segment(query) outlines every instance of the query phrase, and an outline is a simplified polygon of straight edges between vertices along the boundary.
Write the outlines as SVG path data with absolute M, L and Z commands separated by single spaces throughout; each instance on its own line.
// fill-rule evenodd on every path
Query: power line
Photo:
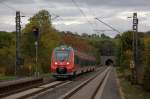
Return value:
M 17 11 L 19 11 L 17 9 L 11 6 L 6 3 L 3 2 L 4 0 L 0 2 L 2 4 L 6 7 L 16 12 Z M 22 14 L 26 14 L 24 12 L 20 11 Z
M 18 11 L 16 9 L 3 2 L 0 2 L 1 3 L 8 8 L 14 11 Z
M 98 18 L 94 18 L 97 20 L 110 28 L 115 31 L 119 33 L 120 35 L 121 33 L 121 32 L 110 25 L 104 22 Z
M 50 13 L 54 15 L 56 17 L 53 19 L 57 19 L 56 18 L 60 20 L 60 21 L 64 21 L 64 20 L 60 15 L 53 13 L 55 12 L 50 11 Z
M 55 13 L 51 10 L 49 8 L 50 14 L 51 15 L 56 16 L 52 19 L 58 19 L 62 21 L 64 21 L 62 17 L 59 15 Z M 56 11 L 56 8 L 55 7 L 51 7 L 54 8 Z M 48 2 L 47 5 L 49 6 Z
M 94 19 L 95 15 L 96 16 L 94 12 L 93 12 L 91 7 L 88 5 L 88 1 L 86 0 L 87 2 L 87 8 L 89 12 L 90 12 Z
M 94 30 L 99 32 L 100 31 L 104 32 L 105 31 L 115 31 L 113 30 L 108 30 L 106 29 L 102 30 L 96 29 Z
M 60 23 L 63 23 L 64 22 L 64 18 L 60 15 L 55 12 L 55 14 L 50 8 L 49 10 L 51 15 L 54 15 L 56 17 L 53 19 L 58 19 L 56 20 Z M 51 6 L 52 9 L 53 7 L 53 9 L 57 10 L 56 7 Z M 49 6 L 50 6 L 48 3 L 46 4 Z M 72 30 L 71 28 L 70 30 Z
M 85 18 L 91 27 L 91 28 L 94 32 L 93 28 L 93 25 L 92 24 L 88 19 L 86 15 L 76 2 L 75 0 L 72 0 L 73 4 L 78 8 L 80 12 Z
M 58 18 L 63 21 L 63 18 L 59 15 L 55 13 L 51 10 L 49 9 L 51 15 L 55 16 L 54 20 L 56 18 Z M 56 11 L 56 8 L 51 6 L 52 9 L 53 7 Z M 49 4 L 47 2 L 46 4 L 49 6 Z
M 93 13 L 92 9 L 88 4 L 88 0 L 86 0 L 87 4 L 87 8 L 90 14 L 91 13 L 94 19 L 95 15 L 96 16 L 94 12 Z M 97 24 L 96 21 L 92 21 L 94 22 L 91 24 L 95 25 L 95 28 L 97 28 Z M 99 32 L 97 31 L 93 30 L 97 33 Z

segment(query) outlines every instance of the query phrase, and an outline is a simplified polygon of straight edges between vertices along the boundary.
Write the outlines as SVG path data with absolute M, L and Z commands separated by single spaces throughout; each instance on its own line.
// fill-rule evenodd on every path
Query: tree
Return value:
M 119 35 L 118 33 L 115 37 L 115 39 L 120 39 L 121 37 L 120 33 Z
M 132 50 L 132 46 L 133 38 L 133 32 L 131 31 L 126 31 L 128 32 L 124 32 L 121 37 L 121 44 L 122 42 L 121 46 L 122 44 L 122 48 L 124 51 L 131 50 Z
M 144 41 L 144 46 L 145 44 L 144 51 L 144 61 L 146 73 L 146 75 L 150 76 L 150 36 L 147 36 L 147 34 L 145 34 Z
M 83 32 L 82 37 L 89 37 L 89 35 L 85 33 L 84 34 Z
M 15 58 L 15 37 L 14 33 L 2 32 L 0 32 L 0 73 L 2 72 L 7 75 L 9 74 L 13 74 L 14 72 Z M 3 71 L 4 70 L 6 71 Z
M 101 38 L 105 39 L 109 39 L 110 37 L 105 35 L 103 32 L 101 35 Z
M 39 59 L 38 63 L 39 65 L 39 71 L 49 72 L 49 71 L 52 49 L 58 45 L 59 45 L 60 41 L 61 41 L 60 37 L 57 32 L 52 26 L 51 23 L 50 16 L 49 12 L 45 10 L 41 10 L 31 18 L 30 19 L 30 23 L 27 24 L 23 31 L 22 39 L 23 37 L 22 44 L 22 50 L 23 56 L 25 59 L 25 67 L 29 68 L 29 64 L 32 65 L 32 69 L 34 67 L 35 61 L 35 48 L 34 41 L 35 43 L 35 38 L 33 34 L 33 27 L 35 27 L 39 28 L 40 33 L 39 44 L 39 49 L 38 53 Z

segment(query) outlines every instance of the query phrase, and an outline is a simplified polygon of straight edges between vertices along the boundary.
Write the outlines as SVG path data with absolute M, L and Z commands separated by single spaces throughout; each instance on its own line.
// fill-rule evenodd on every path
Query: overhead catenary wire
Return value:
M 0 2 L 2 4 L 6 7 L 14 11 L 18 11 L 16 9 L 3 2 Z
M 92 9 L 88 4 L 88 0 L 86 0 L 87 4 L 87 8 L 89 12 L 89 14 L 90 12 L 93 17 L 93 19 L 96 15 L 92 10 Z
M 96 15 L 92 10 L 92 9 L 88 4 L 88 0 L 86 0 L 87 6 L 87 10 L 88 8 L 89 13 L 91 13 L 93 17 L 93 19 Z M 93 23 L 91 24 L 95 25 L 96 30 L 97 28 L 97 23 L 96 22 L 98 21 L 93 21 Z M 98 32 L 94 30 L 97 34 L 98 34 Z
M 89 24 L 93 32 L 94 32 L 93 27 L 93 25 L 89 20 L 84 12 L 80 7 L 75 0 L 72 0 L 73 4 L 77 7 L 80 12 L 87 21 Z
M 55 13 L 51 10 L 49 8 L 50 15 L 52 16 L 53 14 L 54 18 L 52 20 L 56 19 L 62 21 L 63 23 L 64 19 L 61 17 L 63 16 L 61 16 L 55 12 Z M 51 5 L 49 3 L 45 3 L 49 6 Z M 56 10 L 55 6 L 54 8 L 53 6 L 52 8 Z
M 17 11 L 19 11 L 17 9 L 11 6 L 5 2 L 3 1 L 5 0 L 1 1 L 0 2 L 0 3 L 4 5 L 6 7 L 16 12 Z M 25 15 L 25 13 L 21 11 L 20 12 Z
M 93 26 L 93 25 L 89 20 L 84 12 L 80 7 L 75 0 L 72 0 L 73 4 L 78 8 L 80 12 L 87 21 L 89 24 L 92 30 L 94 31 Z M 17 10 L 17 9 L 11 6 L 4 2 L 3 1 L 5 0 L 1 1 L 0 2 L 0 3 L 7 7 L 8 8 L 16 12 Z M 119 33 L 121 33 L 116 29 L 114 28 L 110 25 L 97 18 L 94 19 L 96 19 L 110 28 L 115 31 Z M 64 21 L 63 19 L 60 15 L 56 14 L 51 11 L 50 11 L 53 16 L 54 14 L 55 18 L 59 18 L 59 20 Z M 25 15 L 25 13 L 21 11 L 20 12 Z
M 0 3 L 2 5 L 6 7 L 15 12 L 18 11 L 20 11 L 15 8 L 16 7 L 11 6 L 5 2 L 4 1 L 6 0 L 1 0 Z M 50 18 L 52 17 L 50 16 L 52 15 L 56 17 L 53 18 L 55 19 L 58 18 L 59 18 L 59 20 L 63 21 L 63 18 L 60 16 L 56 14 L 51 11 L 49 12 L 52 14 L 48 17 L 50 17 L 49 19 L 52 20 L 54 20 Z M 24 15 L 20 17 L 28 17 L 25 15 L 28 15 L 21 11 L 19 12 L 23 14 Z
M 97 18 L 94 18 L 99 21 L 105 25 L 112 29 L 113 30 L 99 30 L 102 31 L 115 31 L 119 33 L 121 32 L 110 25 Z M 91 7 L 89 7 L 88 2 L 89 1 L 85 0 L 87 1 L 87 7 L 88 5 L 87 9 L 89 10 L 89 13 L 90 11 L 92 15 L 95 16 L 95 13 L 93 12 Z M 94 22 L 95 26 L 97 26 L 96 21 L 95 24 Z M 98 33 L 97 29 L 96 32 Z M 95 31 L 95 30 L 94 29 L 94 31 Z
M 6 7 L 15 12 L 19 11 L 21 14 L 24 14 L 19 17 L 27 17 L 25 16 L 26 14 L 24 12 L 20 11 L 6 3 L 6 2 L 3 1 L 5 0 L 1 1 L 0 0 L 0 4 Z M 21 23 L 22 23 L 22 22 L 21 21 Z
M 55 12 L 49 9 L 50 14 L 56 17 L 52 18 L 55 19 L 59 22 L 58 23 L 62 24 L 66 22 L 65 21 L 64 17 L 59 14 L 55 11 Z M 51 6 L 51 8 L 55 9 L 56 10 L 57 10 L 56 7 Z M 49 3 L 45 3 L 49 6 L 51 5 Z M 70 27 L 69 26 L 70 30 L 74 30 Z M 67 25 L 67 27 L 68 27 L 68 26 Z
M 110 25 L 104 22 L 98 18 L 94 18 L 97 20 L 110 28 L 120 34 L 121 34 L 121 32 Z

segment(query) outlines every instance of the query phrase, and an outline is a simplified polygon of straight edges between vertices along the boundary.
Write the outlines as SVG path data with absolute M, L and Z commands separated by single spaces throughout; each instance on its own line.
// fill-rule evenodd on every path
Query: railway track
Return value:
M 42 84 L 43 82 L 43 78 L 39 77 L 41 78 L 31 78 L 33 77 L 29 78 L 23 79 L 11 81 L 1 83 L 0 86 L 0 98 L 7 96 L 11 94 L 12 94 L 25 90 L 30 89 L 30 88 L 38 86 Z M 34 84 L 35 85 L 32 84 L 33 82 Z
M 34 95 L 42 92 L 48 89 L 52 89 L 56 87 L 62 86 L 66 84 L 71 83 L 71 81 L 56 81 L 46 84 L 41 85 L 30 89 L 19 92 L 8 96 L 1 98 L 4 99 L 25 99 L 26 98 Z
M 15 81 L 11 83 L 2 84 L 0 87 L 1 89 L 0 88 L 1 93 L 0 94 L 0 98 L 7 99 L 22 99 L 27 97 L 34 96 L 36 94 L 42 93 L 44 91 L 48 89 L 53 89 L 53 88 L 61 86 L 69 83 L 73 81 L 57 81 L 53 79 L 49 82 L 44 82 L 43 79 L 45 78 L 33 78 L 35 79 L 31 79 L 20 81 L 15 82 Z
M 98 99 L 94 96 L 98 97 L 99 95 L 96 96 L 96 92 L 97 93 L 99 93 L 99 89 L 101 88 L 102 84 L 105 80 L 111 69 L 112 68 L 108 68 L 104 70 L 99 68 L 96 73 L 92 73 L 95 75 L 93 77 L 93 75 L 89 78 L 88 76 L 88 79 L 84 80 L 81 78 L 83 78 L 82 76 L 77 78 L 76 80 L 78 81 L 81 80 L 81 79 L 84 81 L 80 81 L 83 83 L 79 83 L 69 91 L 70 90 L 65 91 L 67 92 L 63 94 L 58 96 L 57 98 L 51 97 L 48 98 L 56 99 L 60 98 L 58 99 Z M 72 81 L 54 81 L 49 83 L 38 85 L 40 86 L 36 86 L 29 89 L 12 94 L 8 96 L 3 97 L 2 99 L 37 99 L 37 97 L 42 96 L 47 90 L 52 91 L 48 93 L 51 94 L 56 91 L 57 91 L 57 88 L 59 89 L 59 88 L 67 86 L 67 87 L 71 85 L 73 82 L 74 84 L 74 80 Z M 85 95 L 80 93 L 82 92 L 81 91 L 85 90 L 87 91 L 86 87 L 89 87 L 90 89 L 90 86 L 94 86 L 96 87 L 92 88 L 93 90 L 91 95 L 90 93 L 91 97 L 90 95 L 91 98 L 83 98 L 85 97 L 81 98 L 76 98 L 76 95 L 79 93 L 79 96 Z M 94 83 L 94 85 L 92 85 L 93 82 L 97 82 L 99 83 Z M 43 99 L 48 99 L 46 98 L 40 98 Z M 87 78 L 86 75 L 82 75 L 85 76 Z M 74 96 L 75 98 L 73 98 Z M 91 92 L 91 89 L 90 90 Z M 58 90 L 59 91 L 61 90 Z
M 108 74 L 111 70 L 111 68 L 104 67 L 100 67 L 102 68 L 98 68 L 95 72 L 88 73 L 84 75 L 82 75 L 78 77 L 70 83 L 68 83 L 68 84 L 57 87 L 54 88 L 49 90 L 48 88 L 48 90 L 44 91 L 41 93 L 34 96 L 31 96 L 30 99 L 51 99 L 49 98 L 54 99 L 94 99 L 93 95 L 94 97 L 98 91 L 98 90 L 102 84 L 103 81 L 104 83 L 104 79 L 106 78 Z M 92 96 L 89 96 L 93 98 L 88 98 L 83 96 L 87 96 L 87 94 Z M 79 93 L 78 95 L 80 96 L 75 96 L 75 98 L 71 98 L 76 94 Z M 91 83 L 94 83 L 92 82 L 97 82 L 92 85 L 88 85 Z M 89 90 L 89 93 L 87 93 L 86 94 L 87 90 Z M 89 89 L 85 89 L 85 87 L 88 87 Z M 91 93 L 92 90 L 93 91 L 92 94 L 88 94 Z M 94 80 L 96 79 L 99 80 L 99 81 Z M 81 89 L 83 92 L 80 92 Z M 100 84 L 99 84 L 100 82 L 102 83 Z M 85 93 L 83 93 L 84 91 Z M 93 87 L 95 88 L 92 88 Z M 102 82 L 101 81 L 102 80 Z
M 69 91 L 65 94 L 59 97 L 58 99 L 100 99 L 102 95 L 103 91 L 105 85 L 109 75 L 111 71 L 112 67 L 107 68 L 106 70 L 99 74 L 99 73 L 96 75 L 88 79 L 82 83 L 71 90 Z

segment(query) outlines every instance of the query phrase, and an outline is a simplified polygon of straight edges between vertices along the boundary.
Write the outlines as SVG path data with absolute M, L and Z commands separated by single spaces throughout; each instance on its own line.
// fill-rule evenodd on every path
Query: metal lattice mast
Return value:
M 20 15 L 20 11 L 16 11 L 16 62 L 15 71 L 15 75 L 17 75 L 17 71 L 20 66 L 20 56 L 21 58 L 20 51 L 20 45 L 21 31 L 21 23 L 20 25 L 21 20 Z
M 134 66 L 135 66 L 133 74 L 134 78 L 134 83 L 137 83 L 137 75 L 138 61 L 138 22 L 137 13 L 133 13 L 133 58 Z

